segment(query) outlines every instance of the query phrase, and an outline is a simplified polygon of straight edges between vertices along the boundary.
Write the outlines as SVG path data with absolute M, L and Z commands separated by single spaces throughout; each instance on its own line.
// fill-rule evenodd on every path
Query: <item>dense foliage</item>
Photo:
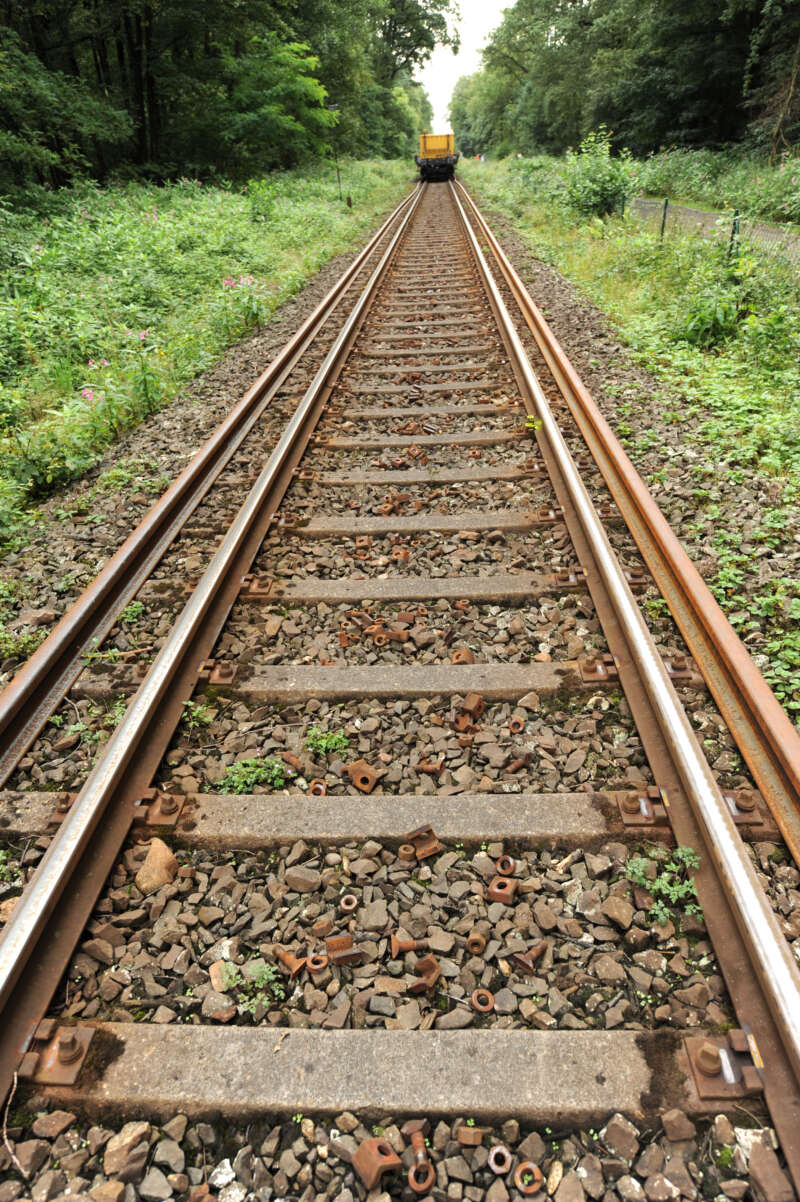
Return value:
M 717 146 L 742 140 L 768 147 L 773 159 L 793 145 L 800 131 L 800 4 L 791 0 L 515 0 L 490 38 L 480 71 L 457 82 L 450 111 L 457 142 L 466 155 L 485 152 L 560 153 L 603 123 L 614 130 L 619 143 L 642 155 L 666 145 Z
M 431 109 L 421 86 L 410 81 L 414 69 L 428 58 L 437 43 L 457 44 L 449 24 L 452 0 L 123 0 L 6 0 L 0 18 L 0 194 L 65 183 L 86 171 L 101 179 L 120 171 L 156 179 L 211 172 L 230 178 L 293 164 L 326 151 L 361 156 L 410 155 L 417 132 L 429 124 Z
M 795 266 L 752 243 L 730 249 L 728 221 L 711 238 L 673 230 L 662 240 L 656 227 L 628 218 L 578 218 L 569 196 L 569 164 L 563 159 L 543 157 L 464 166 L 467 185 L 514 222 L 537 256 L 553 262 L 610 316 L 636 356 L 666 387 L 661 429 L 644 428 L 640 412 L 649 400 L 627 384 L 620 387 L 612 371 L 603 386 L 607 396 L 616 398 L 616 430 L 638 467 L 653 453 L 648 481 L 657 495 L 669 472 L 669 460 L 656 451 L 663 446 L 664 426 L 676 426 L 676 440 L 692 447 L 691 533 L 707 548 L 710 565 L 703 574 L 786 708 L 800 723 L 800 581 L 795 573 L 780 575 L 764 570 L 763 550 L 787 546 L 800 497 L 800 426 L 795 418 L 800 393 L 800 283 Z M 765 499 L 763 515 L 744 520 L 735 502 L 744 476 L 760 478 Z M 597 166 L 591 153 L 583 163 L 590 179 Z
M 769 165 L 756 155 L 739 152 L 717 152 L 704 149 L 673 148 L 651 156 L 636 165 L 633 181 L 639 190 L 649 195 L 704 204 L 717 209 L 738 209 L 750 215 L 757 215 L 777 221 L 800 222 L 800 161 L 783 154 L 775 164 Z
M 405 162 L 342 162 L 342 185 L 353 201 L 352 209 L 338 201 L 337 177 L 331 165 L 272 174 L 236 191 L 185 179 L 173 185 L 131 184 L 102 188 L 88 182 L 54 196 L 47 217 L 0 207 L 0 541 L 20 526 L 30 502 L 85 471 L 120 433 L 166 402 L 184 382 L 209 365 L 227 346 L 264 320 L 330 258 L 363 237 L 404 188 L 410 172 Z

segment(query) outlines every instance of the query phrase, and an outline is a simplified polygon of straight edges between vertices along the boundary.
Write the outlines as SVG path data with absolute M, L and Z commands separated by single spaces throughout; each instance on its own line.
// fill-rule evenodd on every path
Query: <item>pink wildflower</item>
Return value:
M 149 338 L 149 329 L 144 331 L 140 331 L 138 336 L 140 341 L 145 341 L 148 336 Z
M 92 389 L 87 387 L 87 388 L 82 389 L 81 394 L 83 398 L 91 401 L 93 398 L 93 393 Z

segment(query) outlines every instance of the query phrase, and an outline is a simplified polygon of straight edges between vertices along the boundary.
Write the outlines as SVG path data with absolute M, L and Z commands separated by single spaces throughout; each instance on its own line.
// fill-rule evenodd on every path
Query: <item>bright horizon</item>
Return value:
M 438 133 L 450 132 L 447 110 L 455 84 L 461 76 L 471 74 L 480 67 L 480 53 L 493 29 L 499 24 L 507 4 L 489 3 L 484 0 L 460 0 L 461 15 L 458 25 L 462 44 L 458 55 L 454 55 L 449 47 L 437 46 L 429 62 L 414 76 L 425 87 L 434 110 L 433 127 L 429 132 Z

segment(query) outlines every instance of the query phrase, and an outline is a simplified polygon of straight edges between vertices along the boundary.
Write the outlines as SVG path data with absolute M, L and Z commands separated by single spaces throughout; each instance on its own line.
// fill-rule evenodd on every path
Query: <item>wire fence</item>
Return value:
M 797 229 L 778 226 L 741 214 L 737 210 L 722 214 L 673 203 L 667 199 L 661 200 L 637 197 L 627 201 L 628 211 L 659 230 L 662 237 L 677 232 L 694 232 L 707 236 L 726 237 L 731 252 L 735 252 L 739 244 L 750 242 L 790 263 L 795 269 L 800 269 L 800 233 Z

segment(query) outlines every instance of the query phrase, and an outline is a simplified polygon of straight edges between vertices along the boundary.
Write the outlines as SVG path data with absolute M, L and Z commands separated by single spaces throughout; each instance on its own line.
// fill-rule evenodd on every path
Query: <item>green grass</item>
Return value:
M 463 165 L 461 176 L 478 198 L 508 216 L 535 254 L 556 266 L 611 318 L 633 354 L 664 387 L 664 406 L 659 425 L 678 425 L 696 455 L 692 467 L 694 513 L 689 533 L 713 552 L 714 564 L 706 580 L 794 720 L 800 719 L 800 582 L 796 572 L 780 576 L 769 568 L 769 554 L 791 546 L 797 531 L 797 502 L 800 497 L 800 277 L 788 265 L 750 245 L 729 258 L 727 239 L 675 233 L 663 239 L 634 219 L 578 217 L 567 203 L 562 163 L 541 159 Z M 637 400 L 620 396 L 614 427 L 635 462 L 658 454 L 661 430 L 635 431 L 629 420 L 637 413 Z M 760 491 L 763 501 L 757 516 L 743 523 L 736 502 L 746 478 L 751 496 Z M 610 397 L 621 391 L 612 378 L 604 389 Z M 657 470 L 651 479 L 665 480 Z
M 224 793 L 245 794 L 251 793 L 256 786 L 266 784 L 275 789 L 283 788 L 288 777 L 295 776 L 294 772 L 286 767 L 282 762 L 272 757 L 254 757 L 238 761 L 228 767 L 219 783 L 219 791 Z
M 185 181 L 166 186 L 131 184 L 104 189 L 89 185 L 55 194 L 46 215 L 17 211 L 0 202 L 0 541 L 17 534 L 36 500 L 83 473 L 122 432 L 165 404 L 189 379 L 212 364 L 227 347 L 264 322 L 331 257 L 355 247 L 412 185 L 408 163 L 376 161 L 342 164 L 343 190 L 353 198 L 352 209 L 339 201 L 335 175 L 329 166 L 276 174 L 240 190 Z

